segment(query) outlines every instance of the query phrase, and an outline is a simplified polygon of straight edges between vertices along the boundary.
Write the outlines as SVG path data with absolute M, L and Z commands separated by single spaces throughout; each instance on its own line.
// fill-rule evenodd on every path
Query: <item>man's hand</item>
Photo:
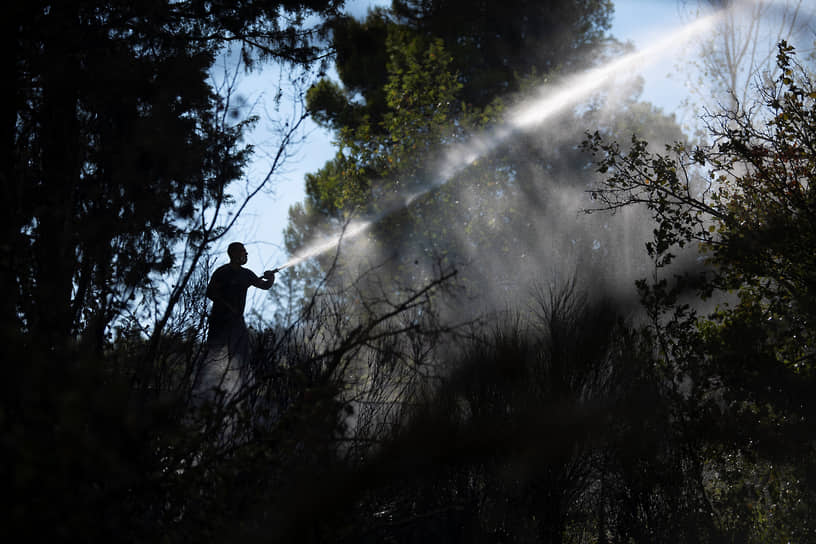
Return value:
M 275 276 L 276 272 L 275 270 L 268 270 L 263 273 L 263 278 L 270 281 L 274 281 Z

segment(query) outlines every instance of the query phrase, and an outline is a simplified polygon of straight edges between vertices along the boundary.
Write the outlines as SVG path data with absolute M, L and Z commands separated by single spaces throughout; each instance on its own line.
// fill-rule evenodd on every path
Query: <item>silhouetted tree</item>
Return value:
M 227 94 L 218 95 L 209 80 L 214 61 L 230 44 L 246 66 L 267 59 L 307 68 L 320 60 L 323 17 L 336 12 L 338 1 L 298 2 L 24 2 L 6 6 L 2 20 L 4 52 L 0 195 L 7 208 L 0 219 L 0 278 L 7 292 L 0 301 L 2 359 L 6 373 L 2 388 L 3 483 L 16 506 L 2 514 L 6 534 L 37 533 L 39 538 L 94 540 L 156 540 L 178 517 L 166 471 L 192 450 L 181 452 L 183 399 L 173 393 L 195 356 L 197 329 L 169 330 L 170 317 L 189 311 L 187 323 L 195 323 L 190 291 L 208 248 L 230 225 L 222 213 L 233 201 L 229 185 L 240 177 L 252 150 L 240 141 L 252 119 L 232 119 Z M 281 147 L 288 145 L 291 133 L 282 133 Z

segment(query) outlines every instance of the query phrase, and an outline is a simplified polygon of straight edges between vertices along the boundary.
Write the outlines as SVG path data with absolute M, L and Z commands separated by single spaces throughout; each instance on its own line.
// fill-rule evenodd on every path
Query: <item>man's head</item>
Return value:
M 246 264 L 247 260 L 247 252 L 243 244 L 239 242 L 234 242 L 229 245 L 227 251 L 230 258 L 231 263 L 241 265 Z

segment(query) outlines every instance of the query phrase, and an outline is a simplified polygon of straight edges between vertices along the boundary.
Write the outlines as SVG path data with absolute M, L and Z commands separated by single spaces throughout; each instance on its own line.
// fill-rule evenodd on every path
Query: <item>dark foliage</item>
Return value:
M 601 155 L 600 170 L 609 177 L 593 194 L 605 209 L 617 209 L 634 204 L 646 205 L 657 222 L 654 240 L 647 247 L 656 264 L 653 280 L 638 283 L 661 359 L 676 375 L 675 381 L 685 383 L 685 395 L 694 400 L 687 416 L 694 433 L 712 450 L 704 459 L 710 470 L 708 488 L 722 527 L 732 530 L 734 540 L 813 539 L 812 507 L 816 488 L 813 476 L 813 391 L 814 332 L 813 255 L 814 217 L 814 104 L 816 92 L 810 73 L 796 62 L 792 48 L 782 41 L 778 46 L 779 77 L 759 89 L 764 109 L 750 114 L 726 109 L 707 118 L 713 144 L 690 149 L 678 143 L 661 154 L 647 153 L 645 142 L 635 139 L 628 153 L 595 135 L 586 144 Z M 684 262 L 683 248 L 691 246 L 706 260 L 701 264 L 671 268 L 674 262 Z M 700 301 L 715 301 L 714 310 L 704 314 Z
M 0 476 L 9 504 L 0 516 L 4 535 L 61 541 L 488 542 L 752 542 L 813 540 L 813 283 L 814 86 L 784 43 L 779 46 L 780 79 L 764 91 L 768 117 L 762 125 L 730 111 L 711 120 L 716 145 L 654 156 L 638 137 L 625 150 L 597 135 L 589 141 L 608 180 L 594 192 L 606 210 L 644 202 L 656 220 L 653 281 L 638 283 L 649 322 L 639 327 L 622 314 L 629 301 L 590 298 L 584 288 L 542 289 L 526 299 L 531 306 L 452 326 L 439 301 L 451 299 L 455 271 L 444 258 L 409 282 L 392 281 L 381 262 L 336 282 L 338 259 L 321 262 L 324 273 L 284 320 L 253 334 L 251 368 L 236 391 L 194 391 L 204 358 L 203 258 L 226 228 L 200 220 L 231 205 L 230 183 L 240 177 L 251 150 L 240 143 L 249 120 L 230 122 L 225 101 L 207 83 L 208 70 L 225 44 L 237 44 L 246 65 L 271 59 L 304 67 L 320 61 L 323 20 L 331 20 L 344 90 L 323 83 L 312 89 L 320 121 L 346 132 L 350 154 L 311 178 L 313 212 L 341 220 L 352 205 L 387 206 L 368 185 L 372 173 L 423 175 L 417 154 L 499 115 L 487 103 L 535 69 L 548 70 L 601 38 L 610 12 L 608 2 L 530 3 L 398 2 L 361 23 L 336 17 L 336 1 L 279 2 L 14 3 L 3 12 L 4 58 L 0 193 L 8 209 L 0 218 L 0 275 L 7 292 L 0 302 L 0 351 L 6 373 L 0 391 Z M 553 160 L 529 137 L 515 140 L 469 178 L 475 188 L 515 160 L 519 169 L 503 181 L 528 200 L 542 196 L 527 185 Z M 429 210 L 450 210 L 449 193 L 439 189 L 413 210 L 428 245 L 448 234 Z M 660 274 L 680 259 L 671 252 L 698 243 L 710 258 L 700 273 L 665 280 Z M 686 302 L 695 288 L 723 304 L 706 317 Z M 587 162 L 566 143 L 561 150 L 565 172 L 587 171 Z M 522 247 L 513 233 L 483 236 L 484 248 Z M 553 47 L 532 58 L 520 53 L 549 41 Z M 171 276 L 178 282 L 162 293 L 158 285 Z M 508 223 L 521 229 L 523 217 L 508 215 Z M 446 18 L 464 12 L 459 29 Z M 352 159 L 366 167 L 347 175 Z

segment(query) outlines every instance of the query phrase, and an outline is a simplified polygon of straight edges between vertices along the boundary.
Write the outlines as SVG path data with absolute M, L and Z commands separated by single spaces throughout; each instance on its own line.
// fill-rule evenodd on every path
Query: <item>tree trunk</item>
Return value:
M 0 285 L 4 285 L 5 293 L 0 299 L 0 322 L 11 329 L 17 330 L 18 279 L 16 271 L 21 252 L 20 241 L 20 226 L 21 204 L 18 200 L 19 192 L 19 180 L 16 167 L 15 138 L 19 101 L 17 62 L 19 57 L 18 14 L 19 8 L 16 3 L 6 7 L 4 16 L 0 20 L 0 38 L 4 54 L 0 56 L 0 69 L 4 75 L 0 80 L 0 90 L 5 99 L 0 106 L 0 199 L 4 204 L 4 211 L 0 216 Z
M 79 64 L 70 41 L 64 43 L 55 41 L 45 56 L 47 63 L 43 77 L 43 98 L 41 118 L 41 139 L 42 175 L 35 196 L 38 205 L 35 214 L 37 225 L 34 245 L 35 273 L 35 288 L 33 294 L 33 332 L 46 342 L 49 348 L 59 348 L 70 340 L 74 326 L 71 314 L 71 298 L 76 255 L 74 248 L 74 205 L 75 189 L 79 181 L 81 161 L 79 146 L 79 122 L 77 117 Z M 63 24 L 70 27 L 70 14 L 54 15 Z M 69 29 L 65 39 L 71 38 Z

